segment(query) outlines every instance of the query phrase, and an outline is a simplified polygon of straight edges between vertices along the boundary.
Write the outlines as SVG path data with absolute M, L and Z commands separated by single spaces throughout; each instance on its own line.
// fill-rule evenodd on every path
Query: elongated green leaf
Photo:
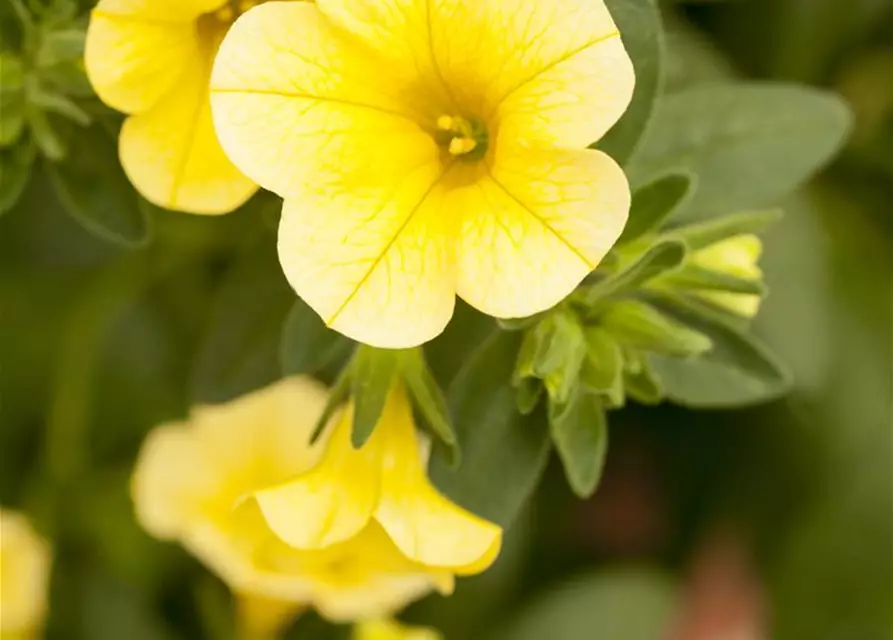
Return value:
M 720 408 L 744 406 L 765 402 L 780 397 L 789 391 L 792 382 L 788 370 L 760 341 L 728 322 L 723 315 L 703 305 L 676 297 L 663 297 L 659 303 L 664 311 L 693 329 L 709 337 L 714 347 L 699 358 L 684 360 L 650 355 L 650 362 L 663 383 L 668 397 L 676 403 L 694 408 Z
M 633 300 L 622 300 L 608 304 L 604 312 L 598 319 L 599 325 L 624 345 L 636 349 L 678 357 L 686 357 L 702 354 L 711 348 L 711 342 L 709 338 L 670 319 L 648 304 Z
M 626 394 L 638 403 L 646 405 L 659 405 L 664 399 L 666 394 L 661 380 L 648 360 L 640 354 L 633 352 L 628 352 L 626 358 L 627 367 L 624 376 L 624 389 Z M 635 362 L 635 366 L 628 365 Z
M 545 417 L 539 411 L 527 417 L 520 415 L 515 408 L 515 391 L 511 383 L 513 367 L 521 339 L 520 333 L 496 331 L 477 349 L 451 385 L 447 397 L 462 452 L 462 462 L 457 469 L 452 469 L 446 457 L 435 451 L 429 469 L 432 481 L 449 497 L 466 508 L 505 527 L 510 525 L 537 484 L 547 461 L 550 443 Z
M 583 290 L 581 297 L 587 307 L 593 307 L 602 300 L 608 297 L 622 292 L 634 290 L 654 277 L 677 268 L 683 263 L 687 252 L 686 245 L 681 241 L 670 239 L 663 239 L 658 242 L 634 262 L 625 268 L 595 284 Z
M 682 289 L 710 291 L 720 291 L 756 295 L 765 295 L 766 287 L 763 281 L 739 277 L 732 274 L 719 272 L 699 267 L 695 265 L 686 265 L 684 268 L 668 275 L 660 281 L 661 286 L 669 286 Z
M 697 176 L 697 191 L 681 213 L 684 218 L 699 218 L 773 204 L 792 192 L 832 158 L 847 137 L 852 119 L 847 106 L 833 94 L 792 85 L 761 83 L 719 84 L 685 90 L 665 98 L 657 109 L 652 128 L 630 164 L 629 173 L 632 184 L 642 184 L 667 171 L 682 168 Z
M 3 96 L 0 99 L 0 148 L 7 147 L 12 145 L 19 140 L 24 129 L 25 123 L 25 103 L 23 97 L 11 97 Z
M 106 240 L 129 247 L 136 247 L 145 244 L 150 238 L 149 221 L 138 201 L 137 195 L 124 173 L 119 161 L 115 141 L 98 127 L 87 129 L 72 126 L 72 135 L 69 141 L 70 157 L 63 163 L 47 162 L 48 173 L 61 201 L 74 219 L 90 232 Z
M 783 212 L 780 208 L 760 211 L 742 212 L 667 231 L 667 236 L 683 240 L 692 251 L 707 247 L 724 239 L 740 235 L 759 233 L 769 226 L 779 221 L 783 216 Z
M 656 0 L 607 0 L 607 5 L 621 34 L 624 45 L 633 63 L 636 77 L 636 84 L 632 100 L 623 116 L 598 144 L 598 148 L 609 154 L 619 163 L 624 164 L 632 154 L 646 130 L 653 113 L 662 82 L 664 44 L 660 13 Z
M 352 441 L 355 448 L 361 447 L 372 434 L 381 416 L 388 397 L 394 386 L 401 365 L 401 351 L 379 349 L 359 344 L 350 366 L 352 379 L 351 392 L 354 404 Z
M 445 397 L 439 385 L 432 374 L 424 357 L 422 349 L 417 348 L 404 351 L 401 372 L 414 406 L 417 410 L 426 426 L 449 448 L 454 463 L 458 463 L 459 453 L 455 434 Z
M 543 381 L 551 400 L 563 403 L 567 400 L 578 380 L 581 367 L 586 354 L 585 341 L 582 327 L 575 314 L 563 309 L 551 312 L 534 330 L 535 334 L 541 327 L 545 331 L 537 345 L 537 350 L 534 357 L 534 375 Z
M 567 402 L 563 404 L 555 402 L 550 403 L 549 422 L 552 440 L 563 463 L 567 479 L 574 493 L 581 498 L 587 498 L 593 494 L 601 477 L 607 452 L 608 442 L 608 427 L 604 406 L 598 393 L 578 385 Z
M 672 173 L 661 177 L 650 183 L 636 190 L 633 196 L 628 222 L 617 244 L 626 244 L 650 233 L 656 232 L 667 219 L 682 205 L 693 189 L 693 178 L 687 174 L 677 173 Z
M 28 141 L 8 149 L 0 149 L 0 216 L 11 209 L 18 201 L 27 185 L 31 172 L 31 168 L 36 155 L 36 150 L 33 144 Z
M 353 342 L 336 332 L 327 328 L 319 316 L 303 301 L 296 298 L 283 327 L 280 351 L 280 361 L 284 375 L 313 374 L 320 376 L 327 382 L 331 382 L 344 365 L 354 346 Z
M 198 402 L 209 403 L 224 402 L 269 384 L 281 377 L 279 358 L 283 325 L 296 297 L 282 274 L 273 238 L 267 237 L 239 257 L 225 276 L 216 295 L 208 329 L 198 355 L 193 382 L 193 394 Z
M 586 327 L 585 332 L 587 347 L 587 357 L 581 372 L 581 384 L 595 391 L 604 393 L 609 399 L 612 406 L 623 405 L 623 376 L 624 358 L 619 344 L 609 332 L 599 327 Z

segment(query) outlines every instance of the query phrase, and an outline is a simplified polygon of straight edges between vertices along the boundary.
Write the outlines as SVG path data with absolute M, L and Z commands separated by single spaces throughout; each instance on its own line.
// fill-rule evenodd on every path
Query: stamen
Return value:
M 471 160 L 479 159 L 486 154 L 488 142 L 488 132 L 482 123 L 459 116 L 443 115 L 436 120 L 436 137 L 438 144 L 442 145 L 453 156 Z
M 477 143 L 474 139 L 465 137 L 454 137 L 449 144 L 449 153 L 455 156 L 459 156 L 467 154 L 474 150 L 477 146 Z

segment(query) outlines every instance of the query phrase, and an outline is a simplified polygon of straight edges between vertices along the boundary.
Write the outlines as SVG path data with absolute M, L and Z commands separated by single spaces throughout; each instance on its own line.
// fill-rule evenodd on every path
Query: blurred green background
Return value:
M 815 182 L 784 204 L 786 218 L 766 235 L 763 265 L 771 292 L 757 320 L 757 330 L 794 371 L 798 382 L 792 396 L 767 406 L 738 412 L 692 412 L 666 405 L 651 409 L 633 407 L 611 415 L 611 445 L 605 478 L 592 501 L 574 500 L 556 463 L 517 525 L 497 566 L 486 575 L 462 582 L 452 600 L 434 596 L 409 608 L 405 618 L 439 627 L 451 638 L 681 640 L 884 640 L 893 637 L 893 529 L 891 525 L 893 241 L 893 6 L 886 0 L 721 0 L 663 4 L 669 51 L 668 91 L 722 78 L 743 77 L 792 80 L 832 89 L 843 95 L 857 115 L 850 146 Z M 20 204 L 0 219 L 0 504 L 25 510 L 54 541 L 56 557 L 48 637 L 91 640 L 213 638 L 229 607 L 225 589 L 178 548 L 153 541 L 136 526 L 127 492 L 129 472 L 142 438 L 151 427 L 184 411 L 211 384 L 217 391 L 266 379 L 277 362 L 278 321 L 292 300 L 275 262 L 248 259 L 275 236 L 276 202 L 262 199 L 227 217 L 210 219 L 152 210 L 153 242 L 127 250 L 94 238 L 71 220 L 56 200 L 43 165 L 38 164 Z M 268 286 L 269 314 L 249 326 L 218 322 L 240 287 L 260 276 Z M 306 616 L 292 632 L 294 637 L 333 638 L 346 632 Z M 242 344 L 240 353 L 221 352 L 220 345 Z M 220 370 L 220 358 L 239 362 L 230 370 Z

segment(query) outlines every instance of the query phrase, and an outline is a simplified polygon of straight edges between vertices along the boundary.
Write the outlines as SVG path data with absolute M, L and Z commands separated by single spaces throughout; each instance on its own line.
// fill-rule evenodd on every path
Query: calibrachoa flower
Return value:
M 312 550 L 295 549 L 278 536 L 252 495 L 268 487 L 277 487 L 317 466 L 332 446 L 327 435 L 314 446 L 309 445 L 310 435 L 328 397 L 323 388 L 308 379 L 292 378 L 223 405 L 196 408 L 186 423 L 159 427 L 149 435 L 139 456 L 131 489 L 140 523 L 154 536 L 180 542 L 239 593 L 316 606 L 324 616 L 336 620 L 366 619 L 386 615 L 435 588 L 448 593 L 453 589 L 453 572 L 446 562 L 425 564 L 403 554 L 382 525 L 372 522 L 350 537 Z M 332 513 L 310 503 L 286 516 L 319 528 Z
M 756 235 L 746 234 L 728 238 L 694 253 L 691 260 L 693 264 L 699 267 L 749 280 L 761 281 L 763 274 L 758 264 L 762 251 L 762 243 Z M 762 299 L 760 295 L 753 294 L 710 291 L 697 294 L 705 299 L 744 317 L 754 317 L 758 312 Z
M 374 620 L 358 624 L 354 629 L 353 640 L 442 640 L 442 636 L 433 629 L 405 626 L 391 620 Z
M 619 236 L 627 218 L 630 196 L 625 175 L 606 154 L 584 148 L 600 138 L 626 109 L 634 86 L 633 68 L 603 0 L 318 0 L 315 4 L 270 2 L 249 11 L 237 21 L 220 47 L 211 81 L 211 98 L 218 135 L 231 160 L 252 179 L 285 198 L 279 238 L 280 259 L 291 285 L 333 328 L 359 341 L 382 347 L 412 347 L 437 335 L 451 318 L 456 294 L 477 308 L 496 317 L 522 317 L 549 308 L 566 296 L 598 263 Z
M 248 0 L 100 0 L 92 13 L 86 41 L 85 62 L 88 75 L 97 94 L 109 106 L 131 115 L 123 125 L 119 141 L 121 162 L 131 181 L 144 197 L 162 207 L 203 214 L 226 213 L 240 206 L 256 191 L 256 185 L 239 171 L 223 153 L 214 131 L 208 96 L 208 85 L 212 64 L 219 45 L 234 19 L 242 12 L 259 3 Z
M 304 607 L 299 603 L 293 601 L 267 597 L 254 594 L 239 594 L 237 598 L 238 624 L 238 630 L 237 637 L 245 640 L 274 640 L 280 637 L 282 632 L 300 613 Z
M 479 573 L 491 565 L 500 551 L 502 529 L 462 509 L 437 492 L 428 480 L 426 470 L 429 442 L 420 439 L 414 422 L 411 404 L 401 383 L 393 388 L 371 437 L 361 449 L 355 449 L 351 442 L 353 410 L 349 407 L 335 424 L 324 455 L 310 470 L 279 486 L 258 491 L 255 495 L 270 527 L 287 543 L 298 549 L 324 549 L 361 535 L 370 527 L 383 529 L 403 555 L 417 563 L 464 575 Z
M 47 542 L 37 534 L 24 516 L 18 513 L 0 509 L 0 637 L 4 640 L 22 640 L 38 637 L 46 614 L 48 585 L 50 576 L 51 554 Z

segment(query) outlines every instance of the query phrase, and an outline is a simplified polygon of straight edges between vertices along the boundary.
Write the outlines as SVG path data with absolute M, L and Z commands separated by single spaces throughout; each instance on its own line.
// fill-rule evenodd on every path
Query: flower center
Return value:
M 238 17 L 263 1 L 264 0 L 229 0 L 215 11 L 208 14 L 220 22 L 228 25 L 235 21 Z
M 437 143 L 445 148 L 451 156 L 465 160 L 477 160 L 483 158 L 486 154 L 489 141 L 489 136 L 486 126 L 480 121 L 457 116 L 443 115 L 437 119 L 436 136 Z

